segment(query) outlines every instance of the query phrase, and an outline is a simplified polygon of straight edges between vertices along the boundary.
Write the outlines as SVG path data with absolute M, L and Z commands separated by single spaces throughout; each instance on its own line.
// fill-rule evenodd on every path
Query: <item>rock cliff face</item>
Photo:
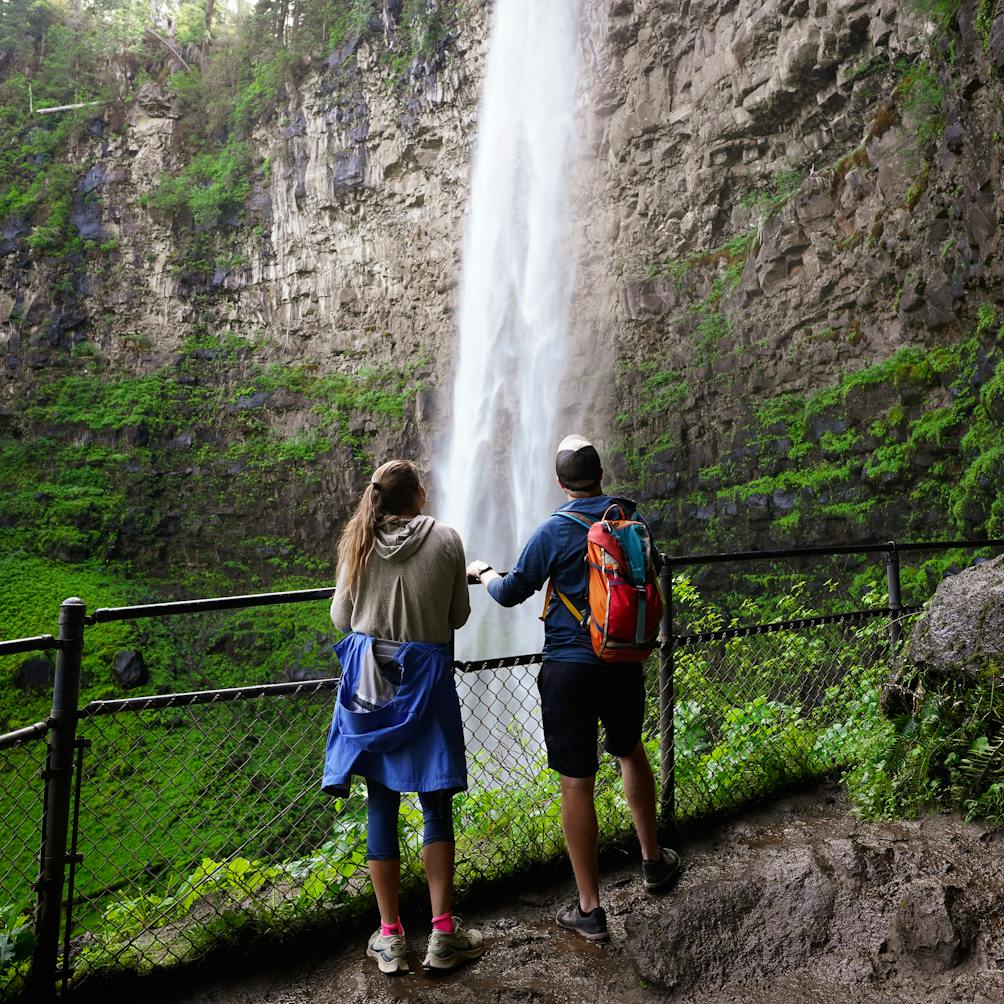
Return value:
M 999 529 L 1000 481 L 989 477 L 984 445 L 998 433 L 993 379 L 999 354 L 1001 133 L 997 4 L 900 4 L 860 0 L 662 3 L 624 0 L 592 13 L 593 33 L 603 44 L 595 63 L 590 146 L 600 165 L 587 233 L 610 267 L 613 295 L 602 307 L 620 359 L 618 402 L 626 459 L 618 471 L 663 511 L 663 533 L 751 545 L 771 539 L 939 533 L 951 522 L 968 533 Z M 950 494 L 951 479 L 968 480 L 973 505 Z M 924 415 L 941 421 L 939 432 L 923 428 Z M 982 422 L 980 435 L 964 442 L 964 432 Z
M 887 0 L 583 0 L 583 138 L 577 192 L 576 348 L 564 390 L 569 409 L 607 448 L 616 477 L 646 499 L 663 537 L 753 543 L 799 537 L 934 532 L 951 522 L 976 532 L 1003 518 L 997 473 L 988 474 L 986 421 L 980 442 L 963 443 L 965 431 L 995 413 L 985 400 L 997 363 L 1001 122 L 997 69 L 1004 32 L 994 4 L 941 4 L 937 23 Z M 194 262 L 183 241 L 189 222 L 164 218 L 143 202 L 163 174 L 180 168 L 181 105 L 163 84 L 147 84 L 129 105 L 94 119 L 73 157 L 88 166 L 74 204 L 80 235 L 118 246 L 68 273 L 28 251 L 18 221 L 6 221 L 0 252 L 0 354 L 9 378 L 4 392 L 7 426 L 28 437 L 41 430 L 24 419 L 24 396 L 40 375 L 68 362 L 138 375 L 180 365 L 189 380 L 239 388 L 249 362 L 299 367 L 319 377 L 380 365 L 411 368 L 403 411 L 375 417 L 357 409 L 347 420 L 352 434 L 309 458 L 320 483 L 287 506 L 269 505 L 269 532 L 287 533 L 290 513 L 312 513 L 309 540 L 328 544 L 366 451 L 408 450 L 428 459 L 448 403 L 463 216 L 491 5 L 471 2 L 436 63 L 395 91 L 381 69 L 378 37 L 346 45 L 298 75 L 254 133 L 254 147 L 266 162 L 253 178 L 245 224 L 223 221 L 225 253 Z M 256 388 L 226 405 L 255 413 L 281 439 L 316 434 L 324 419 L 304 388 Z M 191 415 L 170 427 L 168 440 L 225 447 L 233 425 Z M 192 338 L 228 330 L 244 343 L 228 366 Z M 975 491 L 973 504 L 944 494 L 968 477 Z M 941 418 L 936 435 L 917 425 L 932 414 Z M 250 514 L 238 505 L 230 510 L 237 528 Z
M 144 208 L 144 199 L 164 176 L 183 167 L 181 101 L 167 86 L 153 83 L 141 87 L 132 103 L 92 122 L 89 138 L 74 151 L 74 158 L 90 166 L 78 193 L 81 202 L 90 195 L 86 237 L 119 241 L 114 268 L 88 278 L 80 295 L 80 312 L 66 319 L 54 315 L 46 265 L 9 252 L 2 277 L 11 309 L 16 296 L 23 336 L 7 346 L 8 366 L 52 361 L 39 332 L 58 328 L 70 344 L 87 338 L 116 366 L 134 363 L 121 335 L 138 330 L 150 337 L 148 366 L 171 358 L 194 323 L 227 326 L 245 336 L 268 331 L 279 353 L 335 368 L 340 357 L 395 359 L 435 349 L 451 331 L 452 290 L 457 280 L 470 151 L 475 134 L 478 88 L 489 9 L 473 3 L 458 35 L 450 39 L 441 63 L 402 89 L 391 87 L 378 62 L 381 37 L 347 43 L 280 90 L 274 112 L 255 129 L 253 146 L 268 167 L 255 176 L 245 227 L 224 219 L 229 255 L 211 263 L 186 261 L 180 235 L 190 224 Z

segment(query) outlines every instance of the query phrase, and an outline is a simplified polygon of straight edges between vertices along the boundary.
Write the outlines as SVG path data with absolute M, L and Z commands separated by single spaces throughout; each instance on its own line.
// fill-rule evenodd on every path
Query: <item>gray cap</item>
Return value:
M 599 456 L 595 448 L 590 442 L 580 435 L 569 435 L 564 438 L 559 445 L 556 456 L 555 469 L 559 482 L 566 488 L 573 490 L 586 490 L 598 486 L 602 477 L 602 468 Z

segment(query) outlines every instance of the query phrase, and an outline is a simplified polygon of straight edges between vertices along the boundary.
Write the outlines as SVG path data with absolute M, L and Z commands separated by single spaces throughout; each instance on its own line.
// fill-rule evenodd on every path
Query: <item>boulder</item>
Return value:
M 54 665 L 47 655 L 35 655 L 21 662 L 15 671 L 12 678 L 15 685 L 21 689 L 35 691 L 44 691 L 51 688 L 54 678 Z
M 126 690 L 134 688 L 147 682 L 150 677 L 141 652 L 134 650 L 122 650 L 117 652 L 113 660 L 112 671 L 114 677 L 119 686 Z
M 907 657 L 921 671 L 948 677 L 964 674 L 974 675 L 987 671 L 999 671 L 1004 665 L 1004 554 L 945 579 L 940 583 L 925 612 L 911 634 Z

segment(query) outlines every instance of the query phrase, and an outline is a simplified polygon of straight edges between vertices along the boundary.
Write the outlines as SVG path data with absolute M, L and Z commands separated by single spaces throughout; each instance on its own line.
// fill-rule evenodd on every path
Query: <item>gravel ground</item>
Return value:
M 591 945 L 556 926 L 553 913 L 575 895 L 570 879 L 530 888 L 515 883 L 489 904 L 466 903 L 465 921 L 486 933 L 485 957 L 445 976 L 427 976 L 420 967 L 426 934 L 419 917 L 405 919 L 410 932 L 410 975 L 388 979 L 364 956 L 365 934 L 354 935 L 324 955 L 284 960 L 283 970 L 233 977 L 157 997 L 158 1004 L 305 1004 L 320 1001 L 353 1004 L 410 1000 L 451 1004 L 547 1004 L 590 1001 L 645 1004 L 993 1004 L 1004 1000 L 1004 834 L 941 815 L 910 823 L 866 824 L 852 818 L 839 788 L 827 786 L 777 802 L 692 837 L 683 847 L 686 870 L 674 892 L 659 898 L 644 895 L 636 866 L 623 857 L 603 870 L 603 891 L 612 936 L 608 946 Z

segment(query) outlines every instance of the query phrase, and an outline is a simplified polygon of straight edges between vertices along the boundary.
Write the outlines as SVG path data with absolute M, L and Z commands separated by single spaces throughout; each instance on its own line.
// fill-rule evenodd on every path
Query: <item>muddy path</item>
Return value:
M 224 980 L 156 998 L 162 1004 L 303 1004 L 318 1001 L 353 1004 L 418 1001 L 440 1004 L 556 1004 L 560 1002 L 613 1002 L 627 1004 L 997 1004 L 1004 998 L 1004 834 L 950 817 L 932 816 L 918 822 L 867 824 L 850 817 L 844 796 L 834 785 L 773 803 L 692 838 L 684 846 L 686 870 L 675 891 L 658 899 L 644 895 L 634 863 L 624 858 L 603 871 L 603 892 L 612 934 L 609 946 L 590 945 L 554 925 L 554 912 L 574 896 L 571 880 L 518 888 L 489 905 L 466 904 L 465 921 L 485 932 L 488 948 L 483 959 L 443 978 L 428 976 L 420 968 L 425 931 L 417 914 L 409 925 L 411 974 L 396 978 L 383 977 L 364 956 L 365 934 L 342 943 L 328 955 L 301 963 L 289 958 L 282 971 Z

